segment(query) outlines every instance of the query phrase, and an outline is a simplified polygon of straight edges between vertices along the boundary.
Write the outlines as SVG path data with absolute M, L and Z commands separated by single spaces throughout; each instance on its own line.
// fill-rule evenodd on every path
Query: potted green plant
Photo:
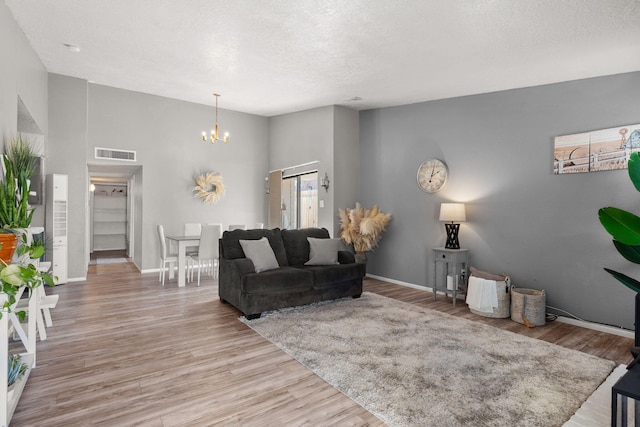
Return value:
M 0 243 L 2 247 L 0 251 L 0 259 L 6 262 L 11 262 L 13 254 L 18 243 L 15 234 L 25 234 L 23 230 L 30 226 L 35 210 L 28 205 L 28 198 L 30 190 L 30 180 L 35 173 L 36 155 L 34 147 L 20 136 L 6 143 L 3 159 L 4 171 L 4 178 L 0 183 Z
M 28 198 L 30 190 L 30 179 L 35 173 L 36 152 L 31 143 L 19 136 L 12 139 L 5 144 L 5 153 L 3 157 L 4 173 L 4 180 L 0 181 L 0 238 L 9 237 L 10 243 L 2 243 L 3 247 L 8 246 L 14 250 L 17 246 L 19 255 L 29 254 L 28 259 L 21 263 L 12 263 L 13 252 L 6 258 L 0 258 L 0 295 L 5 295 L 0 314 L 9 311 L 16 301 L 16 297 L 20 289 L 25 286 L 31 290 L 45 283 L 53 287 L 55 281 L 49 274 L 40 272 L 29 260 L 41 257 L 45 246 L 40 242 L 27 244 L 27 236 L 25 231 L 30 225 L 35 210 L 28 205 Z M 18 312 L 19 317 L 24 318 L 24 312 Z M 16 235 L 21 235 L 20 241 Z
M 21 355 L 17 354 L 11 354 L 8 359 L 8 387 L 10 392 L 17 381 L 24 376 L 28 368 L 27 364 L 22 361 Z
M 640 218 L 634 214 L 618 208 L 612 207 L 604 207 L 599 210 L 599 219 L 604 228 L 613 238 L 613 243 L 618 252 L 626 259 L 635 264 L 640 264 Z M 621 273 L 605 267 L 605 270 L 621 283 L 636 293 L 635 322 L 635 348 L 631 350 L 634 355 L 638 352 L 640 345 L 640 281 Z M 636 190 L 640 192 L 640 153 L 631 153 L 628 163 L 628 174 Z
M 33 294 L 33 290 L 42 284 L 46 284 L 50 286 L 55 286 L 56 277 L 40 271 L 31 263 L 24 265 L 14 263 L 8 264 L 0 259 L 0 296 L 6 295 L 0 309 L 0 319 L 2 316 L 3 312 L 10 312 L 12 307 L 15 303 L 20 289 L 25 286 L 30 290 L 29 295 Z M 16 313 L 21 320 L 24 320 L 26 314 L 23 310 Z M 38 248 L 35 253 L 39 252 Z

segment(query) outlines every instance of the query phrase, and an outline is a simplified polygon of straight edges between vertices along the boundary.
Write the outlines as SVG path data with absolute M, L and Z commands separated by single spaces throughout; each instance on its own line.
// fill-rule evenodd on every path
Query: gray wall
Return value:
M 269 118 L 269 170 L 278 170 L 318 160 L 318 175 L 320 180 L 327 173 L 331 182 L 328 191 L 319 186 L 319 199 L 324 201 L 324 208 L 319 207 L 318 226 L 327 228 L 333 236 L 339 236 L 339 222 L 337 218 L 337 208 L 354 205 L 359 193 L 358 165 L 359 161 L 358 154 L 358 112 L 337 106 L 329 106 Z
M 640 72 L 620 75 L 360 112 L 361 200 L 366 205 L 378 204 L 394 217 L 377 250 L 369 256 L 368 273 L 403 282 L 431 287 L 431 249 L 445 244 L 444 225 L 438 221 L 439 203 L 447 201 L 466 202 L 468 222 L 461 224 L 460 245 L 471 250 L 471 264 L 477 268 L 511 275 L 515 286 L 547 290 L 547 304 L 564 309 L 582 319 L 633 328 L 634 294 L 601 269 L 605 266 L 639 277 L 639 270 L 619 256 L 598 220 L 597 212 L 600 207 L 611 205 L 638 212 L 640 196 L 630 183 L 626 170 L 555 176 L 553 172 L 553 137 L 560 135 L 639 123 Z M 416 171 L 421 162 L 433 156 L 443 160 L 449 165 L 450 181 L 440 193 L 430 195 L 421 192 L 416 184 Z
M 269 171 L 284 169 L 294 166 L 318 160 L 318 177 L 324 176 L 325 171 L 329 176 L 333 176 L 334 106 L 328 106 L 294 113 L 271 117 L 269 121 Z M 334 209 L 333 198 L 333 186 L 326 193 L 322 187 L 319 196 L 319 200 L 324 200 L 325 208 L 318 208 L 318 226 L 326 228 L 331 231 L 333 227 L 333 221 L 332 214 Z
M 218 142 L 213 145 L 201 140 L 201 132 L 211 128 L 215 120 L 214 108 L 186 102 L 98 85 L 90 85 L 89 108 L 89 129 L 87 161 L 94 163 L 94 146 L 132 150 L 137 151 L 137 163 L 142 164 L 142 242 L 135 247 L 142 250 L 142 270 L 157 268 L 159 257 L 156 226 L 163 223 L 166 234 L 182 234 L 184 222 L 222 223 L 225 228 L 232 223 L 254 224 L 265 221 L 264 198 L 264 177 L 267 171 L 267 151 L 268 139 L 267 118 L 226 110 L 219 110 L 219 121 L 222 131 L 228 130 L 232 137 L 228 144 Z M 204 205 L 193 194 L 194 180 L 200 173 L 218 171 L 223 177 L 226 191 L 224 196 L 217 204 Z
M 86 223 L 88 211 L 88 182 L 86 161 L 87 121 L 87 81 L 55 74 L 49 74 L 49 141 L 47 145 L 46 155 L 47 159 L 46 170 L 47 176 L 54 173 L 68 175 L 68 268 L 68 278 L 72 280 L 86 277 L 88 267 L 87 250 L 87 238 Z
M 143 250 L 143 215 L 144 211 L 143 202 L 143 172 L 142 168 L 138 168 L 132 177 L 134 184 L 128 196 L 133 199 L 134 219 L 133 238 L 129 238 L 134 242 L 133 253 L 133 258 L 137 267 L 142 270 Z
M 137 164 L 142 165 L 141 176 L 136 176 L 136 190 L 132 193 L 141 224 L 136 220 L 134 260 L 142 271 L 157 268 L 159 257 L 156 226 L 163 223 L 167 234 L 181 234 L 184 222 L 220 222 L 225 227 L 232 223 L 247 223 L 265 222 L 266 214 L 264 210 L 264 177 L 267 171 L 267 155 L 268 135 L 267 118 L 220 109 L 220 123 L 222 130 L 230 130 L 232 140 L 226 145 L 217 143 L 213 146 L 200 140 L 201 131 L 211 128 L 214 120 L 214 108 L 196 104 L 103 86 L 64 76 L 52 75 L 49 83 L 51 96 L 50 119 L 52 129 L 65 129 L 66 138 L 51 138 L 51 151 L 60 153 L 66 159 L 53 161 L 48 171 L 69 174 L 70 196 L 85 204 L 82 208 L 69 203 L 70 227 L 85 227 L 88 187 L 87 164 L 132 164 L 128 162 L 107 162 L 94 160 L 94 147 L 100 147 L 133 150 L 137 152 Z M 219 171 L 225 179 L 226 195 L 216 204 L 206 206 L 193 196 L 194 179 L 202 172 Z M 70 229 L 69 249 L 70 253 L 69 278 L 83 277 L 86 273 L 86 261 L 75 252 L 86 253 L 85 236 Z M 83 124 L 87 130 L 83 138 L 79 129 Z
M 0 152 L 3 152 L 4 142 L 10 138 L 15 136 L 17 132 L 18 116 L 18 97 L 20 97 L 40 130 L 46 135 L 48 129 L 47 106 L 47 72 L 39 58 L 29 44 L 21 29 L 17 25 L 11 13 L 4 2 L 0 2 L 0 57 L 2 61 L 0 68 Z M 43 206 L 37 206 L 33 226 L 44 226 Z
M 334 122 L 335 126 L 334 133 L 334 154 L 333 165 L 334 175 L 330 176 L 331 182 L 330 187 L 333 188 L 334 196 L 333 228 L 335 237 L 340 237 L 340 221 L 338 215 L 338 209 L 354 207 L 360 196 L 360 188 L 359 173 L 360 169 L 359 146 L 359 115 L 358 111 L 340 107 L 335 107 Z M 320 189 L 321 194 L 325 190 Z

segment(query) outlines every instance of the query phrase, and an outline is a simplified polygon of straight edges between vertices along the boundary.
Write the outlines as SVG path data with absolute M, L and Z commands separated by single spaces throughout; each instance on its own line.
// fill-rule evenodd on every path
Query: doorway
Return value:
M 296 229 L 317 227 L 318 223 L 318 171 L 290 176 L 282 179 L 281 192 L 281 213 L 282 217 L 281 222 L 283 229 Z
M 128 188 L 127 184 L 94 182 L 92 179 L 91 190 L 93 196 L 91 206 L 93 211 L 90 213 L 91 221 L 91 253 L 120 251 L 129 256 L 128 202 Z
M 108 264 L 112 267 L 125 266 L 129 263 L 133 266 L 137 266 L 136 259 L 136 247 L 141 243 L 135 244 L 141 220 L 141 206 L 135 204 L 140 202 L 141 189 L 136 183 L 141 181 L 142 167 L 125 165 L 88 165 L 89 183 L 89 201 L 87 209 L 87 220 L 86 259 L 91 273 L 91 266 Z

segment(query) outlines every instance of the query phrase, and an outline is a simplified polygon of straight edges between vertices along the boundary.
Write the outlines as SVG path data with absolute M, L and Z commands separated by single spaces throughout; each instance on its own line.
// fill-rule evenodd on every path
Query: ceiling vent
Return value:
M 95 147 L 95 158 L 98 159 L 109 160 L 113 160 L 136 161 L 136 153 L 135 151 L 115 149 Z

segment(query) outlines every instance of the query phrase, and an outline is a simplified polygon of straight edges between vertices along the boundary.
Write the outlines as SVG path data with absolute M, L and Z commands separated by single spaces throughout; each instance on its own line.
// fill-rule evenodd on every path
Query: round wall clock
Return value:
M 445 185 L 448 179 L 448 169 L 446 164 L 442 161 L 438 159 L 430 159 L 423 162 L 418 169 L 417 174 L 417 182 L 419 187 L 424 191 L 428 193 L 434 193 L 440 191 Z

